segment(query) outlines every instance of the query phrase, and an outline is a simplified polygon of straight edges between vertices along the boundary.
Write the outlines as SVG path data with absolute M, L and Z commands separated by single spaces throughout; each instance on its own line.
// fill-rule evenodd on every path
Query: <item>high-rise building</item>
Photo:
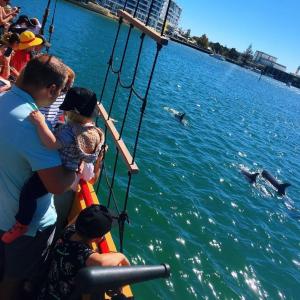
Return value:
M 153 5 L 151 11 L 150 18 L 148 22 L 148 25 L 159 31 L 162 29 L 163 22 L 166 11 L 168 4 L 168 0 L 154 0 Z M 142 21 L 142 22 L 146 22 L 148 14 L 152 1 L 153 0 L 127 0 L 126 9 L 129 13 L 133 15 L 136 9 L 137 3 L 138 7 L 136 13 L 136 17 Z M 173 29 L 177 28 L 182 9 L 173 1 L 171 0 L 171 2 L 168 17 L 168 23 L 169 27 Z M 108 9 L 115 15 L 119 9 L 123 9 L 125 4 L 125 0 L 98 0 L 99 4 Z
M 167 18 L 168 30 L 171 33 L 175 31 L 178 27 L 179 22 L 182 11 L 182 8 L 179 7 L 176 2 L 171 0 L 168 16 Z M 162 27 L 162 23 L 164 19 L 166 12 L 168 4 L 168 1 L 163 1 L 165 2 L 161 13 L 160 20 L 160 25 L 159 23 L 160 30 Z

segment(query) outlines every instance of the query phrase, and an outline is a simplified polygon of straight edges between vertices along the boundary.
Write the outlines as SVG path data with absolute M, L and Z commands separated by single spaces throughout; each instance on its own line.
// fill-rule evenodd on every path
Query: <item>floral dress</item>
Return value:
M 69 298 L 72 293 L 75 286 L 75 278 L 78 271 L 86 266 L 86 261 L 90 255 L 95 252 L 86 244 L 80 241 L 74 241 L 70 240 L 71 236 L 75 233 L 75 225 L 70 225 L 65 230 L 61 239 L 58 240 L 53 250 L 50 268 L 47 279 L 38 298 L 40 300 L 65 300 Z

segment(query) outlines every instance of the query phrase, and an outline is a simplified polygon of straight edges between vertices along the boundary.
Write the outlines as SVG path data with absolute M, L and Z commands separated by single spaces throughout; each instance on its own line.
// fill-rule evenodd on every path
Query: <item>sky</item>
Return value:
M 258 50 L 265 52 L 278 58 L 277 62 L 286 66 L 288 72 L 295 72 L 297 67 L 300 66 L 300 0 L 175 0 L 179 6 L 183 9 L 179 26 L 185 29 L 191 29 L 191 35 L 196 36 L 207 35 L 210 41 L 217 42 L 230 48 L 235 48 L 241 52 L 245 51 L 247 47 L 251 44 L 254 51 Z

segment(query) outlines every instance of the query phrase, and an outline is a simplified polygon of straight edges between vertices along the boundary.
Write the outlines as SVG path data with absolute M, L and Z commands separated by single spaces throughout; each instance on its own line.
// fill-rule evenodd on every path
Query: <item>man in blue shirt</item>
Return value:
M 57 151 L 48 149 L 42 145 L 35 127 L 28 118 L 30 112 L 44 106 L 51 105 L 59 95 L 66 82 L 66 67 L 61 61 L 54 57 L 46 55 L 42 55 L 30 61 L 19 78 L 15 87 L 0 98 L 0 235 L 15 223 L 15 215 L 18 209 L 20 192 L 23 185 L 29 179 L 33 172 L 37 172 L 41 180 L 49 193 L 37 201 L 37 209 L 26 235 L 21 237 L 10 244 L 0 244 L 0 268 L 3 272 L 3 277 L 0 283 L 0 299 L 17 299 L 20 285 L 25 279 L 31 279 L 32 275 L 36 275 L 44 261 L 44 257 L 52 240 L 57 216 L 53 202 L 53 197 L 51 193 L 58 194 L 62 193 L 69 188 L 75 178 L 74 172 L 68 171 L 61 165 L 61 161 Z

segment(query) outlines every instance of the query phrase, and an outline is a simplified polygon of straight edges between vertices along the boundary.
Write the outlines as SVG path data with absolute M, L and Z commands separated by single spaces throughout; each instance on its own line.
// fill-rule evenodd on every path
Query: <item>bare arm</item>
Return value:
M 86 262 L 86 266 L 101 266 L 105 267 L 110 266 L 128 266 L 131 264 L 130 263 L 124 254 L 118 252 L 116 253 L 104 253 L 102 254 L 98 253 L 94 253 L 90 255 Z
M 0 24 L 2 24 L 2 25 L 7 23 L 14 18 L 15 14 L 16 16 L 15 12 L 7 14 L 5 13 L 4 8 L 1 7 L 0 10 Z
M 10 67 L 10 72 L 14 77 L 18 78 L 20 74 L 14 67 Z
M 33 123 L 37 128 L 38 134 L 41 140 L 44 145 L 45 146 L 50 149 L 57 149 L 61 148 L 61 145 L 52 132 L 45 121 L 45 117 L 43 115 L 40 111 L 34 111 L 30 113 L 30 118 Z
M 6 18 L 10 16 L 15 17 L 18 13 L 19 9 L 17 7 L 13 7 L 15 8 L 12 8 L 10 12 L 6 12 L 5 9 L 2 9 L 2 14 L 3 18 Z
M 94 174 L 95 174 L 93 178 L 89 181 L 91 184 L 95 184 L 97 181 L 99 177 L 105 153 L 108 149 L 108 147 L 106 144 L 103 149 L 102 148 L 97 159 L 94 166 Z
M 1 75 L 4 79 L 8 79 L 10 75 L 10 62 L 11 56 L 8 57 L 4 56 L 2 57 L 3 65 L 1 72 Z
M 75 179 L 75 172 L 73 171 L 68 170 L 62 166 L 57 166 L 59 167 L 47 168 L 49 169 L 38 170 L 37 172 L 41 180 L 48 191 L 50 193 L 57 194 L 61 194 L 68 190 L 72 184 Z

